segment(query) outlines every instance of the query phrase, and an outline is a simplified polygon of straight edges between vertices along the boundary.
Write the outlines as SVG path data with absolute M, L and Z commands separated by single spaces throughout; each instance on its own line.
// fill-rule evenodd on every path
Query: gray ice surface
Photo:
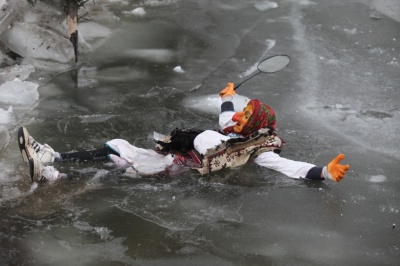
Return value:
M 400 257 L 399 140 L 397 133 L 400 128 L 399 86 L 400 82 L 400 15 L 398 1 L 333 1 L 329 0 L 309 1 L 182 1 L 104 1 L 87 2 L 91 9 L 100 13 L 99 20 L 106 24 L 118 17 L 119 21 L 111 36 L 94 51 L 83 53 L 76 69 L 58 74 L 38 88 L 39 100 L 27 111 L 18 106 L 3 106 L 0 117 L 10 122 L 10 144 L 0 151 L 0 264 L 61 265 L 98 265 L 117 264 L 140 265 L 398 265 Z M 278 133 L 287 142 L 280 156 L 323 166 L 339 153 L 344 153 L 351 169 L 340 183 L 293 180 L 271 170 L 261 168 L 252 163 L 236 169 L 226 170 L 201 177 L 198 173 L 189 171 L 173 177 L 135 178 L 117 173 L 110 163 L 76 164 L 58 164 L 57 168 L 72 175 L 72 179 L 36 185 L 30 182 L 26 164 L 21 159 L 16 138 L 18 127 L 25 126 L 38 141 L 49 143 L 57 152 L 100 148 L 110 138 L 123 138 L 140 147 L 153 148 L 153 131 L 165 134 L 178 127 L 217 128 L 218 110 L 213 97 L 230 82 L 239 83 L 254 71 L 258 61 L 273 54 L 287 54 L 293 59 L 287 68 L 275 74 L 261 74 L 248 81 L 237 90 L 241 96 L 257 98 L 273 107 L 278 116 Z M 131 11 L 137 8 L 144 8 L 139 17 Z M 173 70 L 178 66 L 183 69 L 182 74 Z M 48 75 L 42 70 L 34 76 Z M 11 119 L 10 111 L 19 114 Z

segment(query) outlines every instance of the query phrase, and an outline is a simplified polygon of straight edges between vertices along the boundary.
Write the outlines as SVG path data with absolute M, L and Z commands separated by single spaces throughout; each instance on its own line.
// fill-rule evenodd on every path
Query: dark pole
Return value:
M 79 5 L 78 0 L 66 0 L 67 23 L 68 27 L 68 33 L 69 39 L 73 45 L 74 49 L 75 58 L 75 62 L 79 61 L 78 60 L 78 15 Z

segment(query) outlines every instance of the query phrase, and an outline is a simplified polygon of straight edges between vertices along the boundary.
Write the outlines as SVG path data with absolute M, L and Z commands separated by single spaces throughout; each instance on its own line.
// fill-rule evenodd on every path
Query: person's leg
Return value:
M 29 158 L 35 155 L 41 163 L 49 163 L 54 162 L 55 157 L 57 154 L 49 145 L 45 144 L 41 144 L 38 142 L 30 135 L 25 127 L 21 127 L 18 132 L 18 142 L 20 151 L 22 155 L 23 159 L 26 163 L 29 163 Z
M 110 155 L 114 155 L 119 156 L 119 154 L 108 147 L 107 146 L 105 147 L 100 149 L 88 151 L 82 151 L 74 152 L 60 153 L 59 156 L 56 156 L 54 162 L 82 162 L 95 161 L 108 160 L 110 157 Z
M 42 144 L 38 142 L 31 136 L 29 134 L 26 128 L 21 127 L 18 132 L 18 141 L 20 150 L 24 161 L 28 163 L 29 158 L 33 157 L 34 153 L 38 161 L 42 164 L 57 162 L 84 162 L 93 161 L 106 160 L 110 159 L 109 155 L 115 155 L 119 156 L 119 154 L 107 146 L 103 148 L 95 150 L 87 151 L 70 152 L 62 153 L 56 152 L 47 144 Z

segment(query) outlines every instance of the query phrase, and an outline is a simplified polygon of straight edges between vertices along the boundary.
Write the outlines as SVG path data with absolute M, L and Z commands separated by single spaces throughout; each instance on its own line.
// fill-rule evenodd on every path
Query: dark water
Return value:
M 82 55 L 77 69 L 59 74 L 40 88 L 41 102 L 24 119 L 30 132 L 38 141 L 48 143 L 57 151 L 81 150 L 98 148 L 111 138 L 123 138 L 140 147 L 152 148 L 154 144 L 151 137 L 153 132 L 167 133 L 177 127 L 217 128 L 217 114 L 196 110 L 182 104 L 184 99 L 219 93 L 228 81 L 239 82 L 242 74 L 262 58 L 273 54 L 288 53 L 292 59 L 290 66 L 282 72 L 271 75 L 260 75 L 242 85 L 238 93 L 267 102 L 277 111 L 279 133 L 287 143 L 282 157 L 324 165 L 342 151 L 352 169 L 341 183 L 291 180 L 276 172 L 252 164 L 203 176 L 189 171 L 173 177 L 157 176 L 150 178 L 136 179 L 117 173 L 110 163 L 56 165 L 59 170 L 73 175 L 74 179 L 42 184 L 31 191 L 27 167 L 22 161 L 15 141 L 1 152 L 2 163 L 6 162 L 9 181 L 3 181 L 3 192 L 0 211 L 0 265 L 11 265 L 378 265 L 398 265 L 400 257 L 399 141 L 396 134 L 400 124 L 398 98 L 400 44 L 399 22 L 382 15 L 381 20 L 371 19 L 369 7 L 357 2 L 343 4 L 339 1 L 280 1 L 277 8 L 262 11 L 256 8 L 257 1 L 177 1 L 162 5 L 147 5 L 145 17 L 124 16 L 120 10 L 132 10 L 133 2 L 125 9 L 117 4 L 109 6 L 121 20 L 112 37 L 94 52 Z M 173 72 L 175 66 L 181 66 L 185 73 Z

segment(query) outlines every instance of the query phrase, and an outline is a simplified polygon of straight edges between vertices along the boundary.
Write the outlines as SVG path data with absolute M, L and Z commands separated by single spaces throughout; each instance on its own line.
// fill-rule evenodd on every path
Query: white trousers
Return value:
M 118 153 L 122 159 L 126 160 L 129 164 L 133 166 L 139 174 L 144 175 L 151 175 L 163 172 L 167 167 L 173 165 L 173 159 L 172 155 L 164 155 L 160 154 L 153 150 L 149 149 L 145 149 L 134 146 L 125 140 L 121 139 L 114 139 L 107 142 L 106 145 Z

